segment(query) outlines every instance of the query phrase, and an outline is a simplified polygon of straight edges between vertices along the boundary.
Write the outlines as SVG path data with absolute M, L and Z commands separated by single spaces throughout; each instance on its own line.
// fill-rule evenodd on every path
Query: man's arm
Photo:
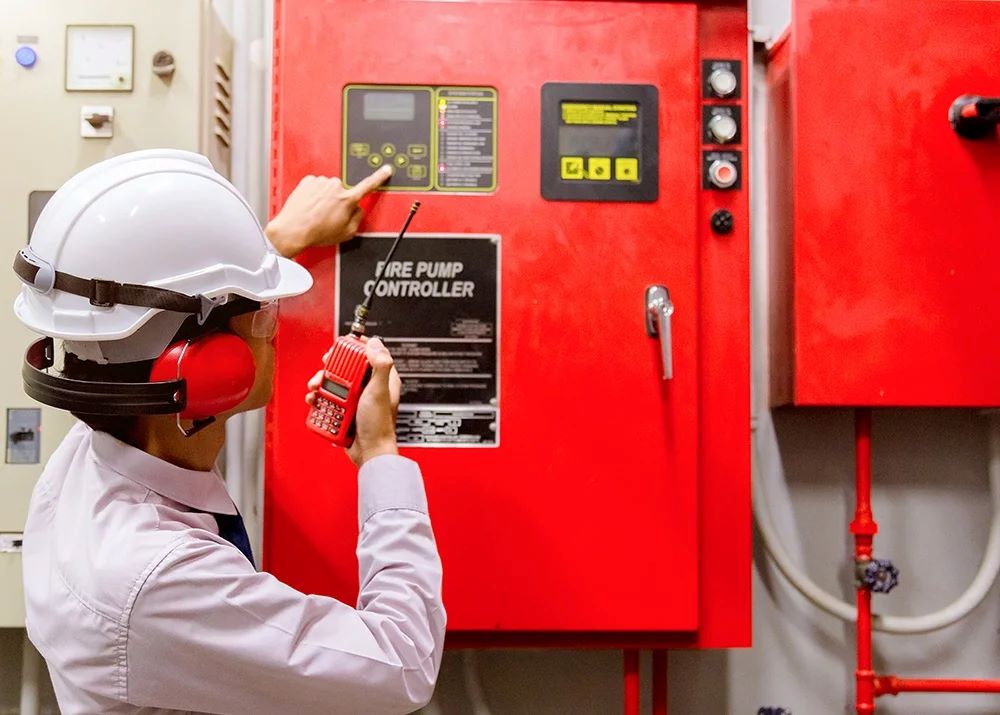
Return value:
M 215 540 L 184 541 L 171 550 L 150 572 L 130 609 L 125 654 L 127 678 L 126 700 L 133 705 L 203 712 L 242 713 L 403 714 L 423 706 L 431 697 L 440 664 L 445 630 L 445 614 L 441 599 L 441 568 L 426 508 L 426 498 L 417 464 L 399 456 L 385 455 L 371 459 L 359 470 L 360 534 L 358 549 L 361 588 L 357 610 L 328 597 L 304 595 L 265 573 L 257 573 L 237 549 Z

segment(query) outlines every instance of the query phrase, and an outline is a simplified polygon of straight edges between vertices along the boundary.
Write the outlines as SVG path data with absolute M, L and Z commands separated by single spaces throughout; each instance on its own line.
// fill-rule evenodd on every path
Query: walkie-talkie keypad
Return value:
M 345 411 L 343 407 L 329 400 L 317 395 L 312 414 L 310 420 L 313 425 L 330 432 L 335 435 L 339 433 L 343 420 Z

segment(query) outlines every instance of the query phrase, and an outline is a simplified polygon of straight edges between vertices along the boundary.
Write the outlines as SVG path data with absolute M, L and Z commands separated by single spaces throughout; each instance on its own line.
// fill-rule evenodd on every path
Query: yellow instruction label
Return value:
M 597 103 L 563 102 L 561 106 L 562 120 L 564 124 L 575 125 L 591 125 L 614 126 L 634 120 L 638 115 L 638 105 L 634 103 Z

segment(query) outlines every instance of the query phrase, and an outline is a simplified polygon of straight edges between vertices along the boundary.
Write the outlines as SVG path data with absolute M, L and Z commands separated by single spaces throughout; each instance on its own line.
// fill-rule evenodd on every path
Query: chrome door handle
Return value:
M 661 349 L 663 373 L 663 380 L 671 380 L 673 375 L 671 326 L 671 317 L 674 311 L 674 307 L 667 288 L 661 285 L 652 285 L 647 287 L 645 294 L 645 323 L 648 337 L 659 337 Z

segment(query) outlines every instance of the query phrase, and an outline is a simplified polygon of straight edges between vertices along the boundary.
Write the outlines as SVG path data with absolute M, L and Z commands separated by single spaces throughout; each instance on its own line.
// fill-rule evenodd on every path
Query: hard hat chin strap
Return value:
M 192 296 L 167 289 L 94 278 L 88 279 L 55 270 L 53 266 L 33 252 L 29 246 L 17 252 L 14 262 L 14 271 L 23 282 L 43 294 L 58 290 L 87 298 L 94 307 L 110 307 L 119 304 L 151 308 L 198 315 L 200 324 L 204 322 L 213 308 L 224 300 L 224 298 L 211 299 L 201 295 Z

